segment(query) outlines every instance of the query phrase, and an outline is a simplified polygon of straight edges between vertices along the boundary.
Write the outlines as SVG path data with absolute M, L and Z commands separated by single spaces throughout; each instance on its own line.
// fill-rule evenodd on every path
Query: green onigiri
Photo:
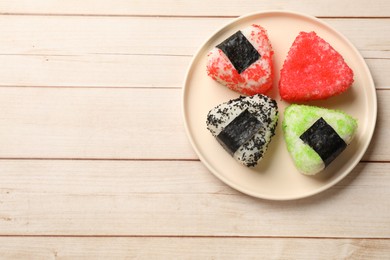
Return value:
M 298 170 L 304 174 L 309 175 L 313 175 L 321 171 L 327 166 L 343 151 L 353 138 L 357 129 L 357 120 L 344 112 L 339 110 L 334 110 L 312 106 L 292 104 L 285 109 L 284 118 L 282 125 L 287 148 Z

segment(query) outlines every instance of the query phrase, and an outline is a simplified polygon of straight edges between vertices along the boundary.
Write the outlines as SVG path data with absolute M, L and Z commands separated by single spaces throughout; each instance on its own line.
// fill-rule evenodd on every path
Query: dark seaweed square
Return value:
M 218 45 L 216 47 L 222 50 L 231 62 L 239 74 L 260 58 L 260 54 L 257 51 L 253 46 L 242 33 L 243 32 L 239 31 L 234 34 Z
M 347 146 L 345 142 L 329 124 L 322 118 L 320 118 L 307 130 L 300 136 L 301 141 L 302 140 L 317 152 L 324 162 L 327 167 Z
M 217 137 L 218 142 L 232 155 L 237 151 L 239 147 L 245 143 L 257 133 L 261 127 L 261 122 L 251 113 L 247 110 L 245 110 L 242 112 L 221 131 Z

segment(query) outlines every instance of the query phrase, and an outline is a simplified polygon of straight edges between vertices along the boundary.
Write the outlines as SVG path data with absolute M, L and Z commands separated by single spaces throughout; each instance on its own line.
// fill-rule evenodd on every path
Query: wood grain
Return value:
M 169 88 L 173 87 L 178 88 L 182 87 L 186 71 L 191 61 L 191 57 L 183 56 L 171 56 L 109 55 L 89 55 L 84 55 L 4 55 L 0 55 L 0 63 L 4 64 L 0 70 L 1 79 L 0 86 L 37 86 L 56 87 L 60 86 L 73 87 L 102 87 L 106 88 L 115 87 L 126 87 Z
M 189 18 L 111 17 L 23 16 L 0 16 L 0 33 L 2 37 L 0 41 L 0 63 L 3 64 L 0 70 L 0 86 L 64 86 L 113 87 L 181 87 L 192 56 L 201 45 L 213 32 L 232 19 L 222 18 Z M 384 33 L 390 31 L 390 22 L 386 19 L 325 19 L 323 20 L 347 36 L 356 46 L 366 58 L 366 61 L 370 67 L 378 88 L 390 88 L 390 76 L 388 72 L 390 66 L 388 34 Z
M 390 124 L 390 34 L 390 4 L 389 0 L 367 1 L 305 0 L 257 1 L 135 1 L 119 0 L 112 2 L 100 0 L 74 1 L 0 0 L 0 135 L 0 259 L 7 259 L 233 259 L 388 259 L 390 254 L 390 141 L 387 134 Z M 215 31 L 239 15 L 271 9 L 298 11 L 319 17 L 347 37 L 359 50 L 372 72 L 378 95 L 378 122 L 372 142 L 362 161 L 345 179 L 330 189 L 313 197 L 287 202 L 275 202 L 251 198 L 232 189 L 213 176 L 198 159 L 191 147 L 184 130 L 181 102 L 184 75 L 196 50 Z
M 0 55 L 0 63 L 4 64 L 0 70 L 1 81 L 0 86 L 33 86 L 56 87 L 60 86 L 73 87 L 127 88 L 131 87 L 142 88 L 182 88 L 186 72 L 191 62 L 192 58 L 188 56 L 113 55 L 76 55 L 72 56 L 30 55 Z M 390 74 L 386 72 L 390 70 L 390 59 L 365 59 L 371 71 L 377 88 L 386 89 L 390 89 Z
M 160 89 L 156 91 L 149 89 L 135 89 L 45 88 L 0 88 L 0 137 L 0 157 L 27 158 L 92 158 L 119 159 L 123 158 L 142 159 L 164 158 L 177 159 L 196 158 L 189 144 L 184 131 L 184 125 L 181 113 L 181 89 Z
M 181 237 L 125 237 L 113 238 L 101 237 L 97 238 L 83 237 L 79 238 L 61 237 L 50 238 L 46 237 L 1 237 L 0 241 L 1 247 L 0 257 L 10 259 L 114 259 L 214 259 L 290 259 L 319 259 L 387 259 L 390 253 L 390 241 L 373 239 L 303 239 L 281 238 L 203 238 Z
M 27 16 L 14 15 L 10 16 L 0 16 L 0 31 L 1 35 L 0 54 L 37 55 L 47 56 L 56 55 L 69 56 L 86 55 L 177 55 L 193 55 L 198 48 L 216 31 L 235 19 L 229 18 L 158 17 L 94 17 L 42 16 Z M 326 19 L 320 19 L 347 37 L 362 53 L 367 58 L 381 58 L 388 53 L 390 46 L 389 40 L 390 19 Z
M 0 235 L 92 235 L 116 236 L 120 235 L 153 236 L 211 236 L 302 237 L 377 238 L 390 238 L 390 203 L 388 199 L 390 195 L 390 163 L 361 163 L 341 182 L 332 188 L 314 197 L 295 201 L 277 203 L 252 198 L 241 194 L 230 188 L 211 175 L 199 161 L 93 161 L 1 160 L 0 181 L 2 185 L 0 192 Z
M 184 124 L 181 105 L 182 89 L 141 89 L 126 88 L 122 89 L 98 88 L 12 88 L 2 87 L 0 91 L 0 137 L 0 158 L 69 158 L 126 159 L 197 159 L 184 130 Z M 390 105 L 387 101 L 390 97 L 390 92 L 386 90 L 378 90 L 378 121 L 372 144 L 363 160 L 373 161 L 390 161 L 389 140 L 386 136 L 386 129 L 390 129 Z
M 378 17 L 389 16 L 390 5 L 387 0 L 378 0 L 374 3 L 367 1 L 361 1 L 355 2 L 331 0 L 321 0 L 313 2 L 309 0 L 297 1 L 291 0 L 277 1 L 251 0 L 242 2 L 217 0 L 213 1 L 179 1 L 169 0 L 165 1 L 151 0 L 146 3 L 142 1 L 136 1 L 116 0 L 115 4 L 102 0 L 87 0 L 81 1 L 73 0 L 63 1 L 59 0 L 45 1 L 24 0 L 20 1 L 2 0 L 0 3 L 0 10 L 4 13 L 11 14 L 15 13 L 36 14 L 68 14 L 91 15 L 171 15 L 209 16 L 235 16 L 253 12 L 272 9 L 283 10 L 285 9 L 302 12 L 317 16 L 360 17 Z

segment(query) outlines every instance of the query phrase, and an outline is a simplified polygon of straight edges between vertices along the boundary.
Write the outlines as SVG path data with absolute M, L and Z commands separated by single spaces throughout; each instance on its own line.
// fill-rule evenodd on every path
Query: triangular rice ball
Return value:
M 353 71 L 346 63 L 341 55 L 328 43 L 314 32 L 301 32 L 295 40 L 290 49 L 281 71 L 279 85 L 279 91 L 282 99 L 291 102 L 325 99 L 346 91 L 353 84 Z
M 284 118 L 282 126 L 288 150 L 298 170 L 304 174 L 313 175 L 321 171 L 335 159 L 346 147 L 351 141 L 355 134 L 357 127 L 357 121 L 353 118 L 340 110 L 332 110 L 318 107 L 303 105 L 299 105 L 293 104 L 286 108 L 284 114 Z
M 238 31 L 220 43 L 209 52 L 206 67 L 208 75 L 213 79 L 233 90 L 247 95 L 264 94 L 272 88 L 273 76 L 273 66 L 272 62 L 273 52 L 266 30 L 258 24 L 253 24 Z
M 246 97 L 242 96 L 238 98 L 219 105 L 209 111 L 206 122 L 207 128 L 228 153 L 229 153 L 239 162 L 249 167 L 256 166 L 259 160 L 261 160 L 267 149 L 269 143 L 274 135 L 278 119 L 278 111 L 276 101 L 264 95 L 259 94 Z

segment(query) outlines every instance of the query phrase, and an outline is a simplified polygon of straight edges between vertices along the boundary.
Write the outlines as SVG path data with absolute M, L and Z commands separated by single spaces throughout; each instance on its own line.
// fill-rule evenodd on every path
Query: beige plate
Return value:
M 375 88 L 371 75 L 365 62 L 354 46 L 343 36 L 328 25 L 313 17 L 293 12 L 277 11 L 271 11 L 246 15 L 234 20 L 215 33 L 197 52 L 188 70 L 185 82 L 183 97 L 183 105 L 186 130 L 193 147 L 201 160 L 212 173 L 228 185 L 246 194 L 260 198 L 276 200 L 287 200 L 301 198 L 313 195 L 327 189 L 338 182 L 350 172 L 360 160 L 368 147 L 375 127 L 377 111 L 377 105 Z M 325 170 L 314 176 L 305 176 L 298 172 L 286 148 L 281 127 L 284 109 L 289 104 L 280 100 L 277 88 L 281 66 L 293 41 L 300 31 L 314 31 L 321 37 L 330 43 L 344 58 L 354 72 L 354 84 L 347 92 L 324 101 L 308 102 L 308 104 L 337 109 L 341 109 L 358 119 L 359 126 L 356 137 L 341 155 Z M 263 159 L 256 168 L 246 168 L 235 161 L 218 143 L 206 128 L 206 116 L 209 110 L 220 103 L 239 96 L 239 94 L 215 82 L 206 75 L 206 62 L 207 54 L 213 47 L 238 30 L 253 23 L 257 23 L 266 28 L 275 53 L 274 57 L 275 75 L 273 89 L 268 95 L 277 101 L 279 109 L 279 122 L 277 130 Z

